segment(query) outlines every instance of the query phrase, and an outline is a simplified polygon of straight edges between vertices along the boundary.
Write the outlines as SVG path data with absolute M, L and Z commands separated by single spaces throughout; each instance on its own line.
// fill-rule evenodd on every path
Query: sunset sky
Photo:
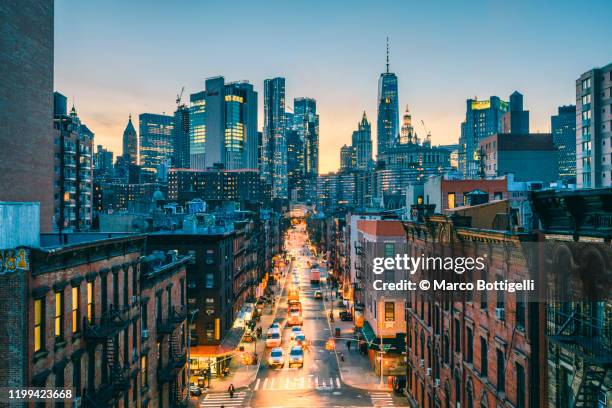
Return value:
M 227 81 L 249 80 L 259 93 L 260 129 L 262 125 L 263 96 L 261 89 L 264 78 L 285 77 L 288 102 L 300 96 L 315 97 L 320 118 L 320 173 L 338 169 L 340 146 L 347 144 L 364 110 L 373 124 L 373 141 L 375 146 L 375 127 L 377 80 L 385 65 L 385 36 L 391 37 L 391 70 L 398 74 L 400 110 L 409 103 L 417 133 L 424 134 L 421 119 L 431 129 L 433 144 L 457 143 L 467 98 L 497 95 L 505 99 L 516 89 L 525 95 L 525 107 L 531 111 L 531 131 L 550 131 L 550 117 L 560 105 L 575 103 L 574 81 L 583 71 L 612 62 L 612 9 L 608 1 L 509 1 L 437 2 L 387 1 L 150 1 L 89 1 L 55 0 L 55 89 L 74 101 L 79 116 L 95 134 L 95 144 L 101 144 L 120 155 L 122 133 L 130 113 L 137 119 L 137 114 L 147 112 L 173 114 L 176 95 L 184 85 L 184 102 L 190 94 L 204 89 L 204 78 L 223 74 Z

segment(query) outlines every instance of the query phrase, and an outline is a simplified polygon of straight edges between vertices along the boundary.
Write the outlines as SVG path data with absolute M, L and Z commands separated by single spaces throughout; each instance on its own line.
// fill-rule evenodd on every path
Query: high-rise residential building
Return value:
M 358 124 L 358 129 L 352 133 L 352 146 L 355 150 L 356 160 L 356 168 L 361 171 L 369 170 L 373 168 L 372 149 L 371 126 L 367 119 L 365 110 L 361 120 Z
M 2 124 L 0 131 L 0 201 L 19 202 L 40 202 L 40 227 L 42 232 L 51 232 L 53 227 L 53 215 L 54 211 L 53 192 L 54 171 L 53 166 L 54 142 L 53 119 L 53 96 L 54 8 L 52 0 L 37 0 L 28 2 L 17 2 L 13 1 L 0 3 L 0 70 L 2 74 L 0 78 L 0 120 Z M 18 370 L 15 363 L 12 369 Z
M 584 73 L 576 80 L 576 162 L 577 184 L 578 188 L 595 188 L 612 186 L 612 145 L 611 141 L 612 131 L 612 63 L 600 68 L 595 68 Z
M 176 168 L 189 168 L 190 164 L 190 127 L 189 108 L 184 104 L 180 104 L 174 114 L 173 141 L 173 149 L 174 153 L 172 165 Z
M 94 134 L 79 120 L 74 105 L 69 113 L 63 110 L 66 106 L 66 97 L 55 91 L 54 98 L 57 104 L 54 110 L 55 146 L 54 172 L 55 178 L 54 199 L 55 203 L 54 217 L 55 229 L 59 231 L 81 231 L 90 229 L 92 221 L 92 206 L 93 178 L 92 163 L 93 141 Z
M 568 105 L 558 107 L 558 114 L 551 117 L 551 130 L 553 141 L 559 152 L 559 177 L 572 185 L 576 182 L 576 105 Z
M 400 133 L 400 137 L 399 142 L 400 144 L 404 144 L 417 143 L 416 137 L 412 123 L 412 116 L 410 113 L 408 104 L 406 105 L 406 109 L 403 117 L 403 121 Z
M 480 140 L 488 136 L 501 132 L 502 124 L 502 115 L 508 111 L 508 102 L 502 101 L 498 96 L 492 96 L 487 100 L 468 99 L 466 103 L 466 115 L 465 120 L 461 125 L 461 135 L 459 141 L 459 171 L 467 178 L 476 178 L 480 170 L 480 155 L 478 150 Z
M 287 145 L 287 165 L 288 181 L 289 199 L 293 202 L 302 202 L 304 199 L 304 144 L 297 130 L 293 129 L 286 129 Z
M 159 166 L 166 162 L 170 162 L 173 156 L 173 116 L 162 115 L 149 113 L 139 114 L 139 139 L 140 141 L 139 162 L 141 166 L 141 176 L 144 182 L 155 182 Z
M 94 177 L 98 177 L 111 176 L 113 172 L 113 152 L 106 149 L 101 145 L 97 145 L 97 151 L 93 154 L 94 173 Z
M 347 146 L 346 144 L 341 147 L 340 152 L 340 171 L 343 172 L 352 171 L 356 169 L 356 149 L 352 146 Z
M 202 170 L 221 163 L 226 169 L 256 169 L 258 157 L 257 112 L 257 94 L 253 89 L 253 85 L 245 81 L 226 83 L 223 76 L 208 78 L 205 82 L 205 91 L 191 95 L 190 122 L 190 130 L 191 168 Z
M 378 160 L 384 160 L 386 150 L 396 145 L 399 141 L 399 119 L 398 96 L 398 83 L 397 76 L 393 73 L 389 71 L 389 49 L 387 40 L 387 48 L 386 71 L 380 75 L 378 86 L 378 97 L 377 104 L 378 108 L 377 125 L 377 154 Z
M 316 201 L 316 177 L 318 176 L 319 162 L 319 117 L 316 112 L 316 101 L 311 98 L 302 98 L 294 98 L 293 126 L 297 132 L 303 144 L 304 170 L 304 195 L 306 200 L 312 202 Z
M 132 122 L 131 115 L 130 113 L 128 123 L 123 133 L 123 154 L 129 163 L 133 163 L 138 164 L 138 140 L 137 133 Z
M 189 128 L 189 142 L 190 146 L 189 150 L 190 154 L 190 168 L 202 170 L 206 168 L 205 159 L 205 147 L 206 125 L 206 90 L 190 95 L 190 108 L 189 119 L 190 123 Z
M 281 77 L 264 80 L 264 129 L 262 142 L 264 147 L 264 154 L 262 157 L 262 171 L 261 176 L 265 181 L 271 185 L 272 198 L 288 199 L 287 160 L 287 148 L 285 126 L 285 79 Z
M 509 110 L 502 115 L 502 133 L 514 134 L 518 134 L 522 135 L 529 134 L 529 111 L 523 109 L 523 95 L 517 91 L 515 91 L 510 95 L 508 108 Z

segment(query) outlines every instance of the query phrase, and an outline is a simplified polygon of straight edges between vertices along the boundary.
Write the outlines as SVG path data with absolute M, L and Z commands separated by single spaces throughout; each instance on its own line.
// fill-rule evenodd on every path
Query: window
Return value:
M 450 362 L 450 349 L 449 338 L 448 333 L 445 333 L 443 342 L 444 354 L 444 363 L 448 365 Z
M 388 258 L 394 257 L 395 255 L 395 250 L 394 243 L 385 243 L 384 248 L 384 256 Z
M 526 401 L 525 388 L 526 385 L 525 380 L 525 371 L 524 367 L 520 364 L 516 362 L 516 371 L 517 391 L 516 408 L 525 408 L 526 404 L 525 399 Z
M 124 270 L 123 291 L 123 303 L 126 308 L 128 307 L 129 303 L 129 268 L 125 266 Z
M 504 354 L 502 350 L 498 348 L 496 351 L 497 359 L 497 391 L 505 391 L 505 367 Z
M 525 308 L 524 295 L 522 292 L 518 291 L 516 293 L 517 298 L 516 303 L 516 322 L 517 328 L 524 330 L 525 328 Z
M 455 200 L 455 193 L 453 192 L 447 194 L 447 205 L 449 209 L 455 208 L 456 205 Z
M 112 275 L 112 280 L 113 300 L 113 305 L 115 309 L 118 309 L 119 305 L 119 295 L 118 276 L 118 272 L 113 272 Z
M 214 286 L 214 274 L 210 273 L 207 273 L 205 276 L 205 288 L 208 289 L 212 289 Z
M 390 283 L 394 282 L 395 274 L 395 270 L 384 269 L 384 282 L 389 283 Z
M 395 321 L 395 306 L 394 302 L 385 302 L 385 321 Z
M 80 300 L 79 295 L 79 288 L 80 287 L 76 286 L 72 288 L 71 298 L 72 304 L 71 316 L 72 318 L 72 332 L 73 334 L 78 332 L 80 328 L 80 311 L 79 304 Z
M 481 295 L 480 308 L 482 309 L 486 309 L 487 307 L 487 291 L 481 291 Z M 485 282 L 487 282 L 487 274 L 486 267 L 481 270 L 481 279 Z
M 468 327 L 466 331 L 467 333 L 467 341 L 466 339 L 467 347 L 467 352 L 466 361 L 469 363 L 473 363 L 473 333 L 472 329 Z
M 484 337 L 480 337 L 481 363 L 481 376 L 485 377 L 486 378 L 488 374 L 488 348 L 486 340 Z
M 584 110 L 586 111 L 582 111 L 582 119 L 583 121 L 587 121 L 591 119 L 591 111 L 589 110 Z
M 591 86 L 591 78 L 588 78 L 582 81 L 582 89 L 583 91 L 589 89 Z
M 461 344 L 460 337 L 461 339 L 460 325 L 460 321 L 456 318 L 454 322 L 455 324 L 455 331 L 454 329 L 455 335 L 455 352 L 460 352 L 461 350 Z
M 502 200 L 503 198 L 503 193 L 501 192 L 494 192 L 494 200 Z
M 55 295 L 55 335 L 56 339 L 62 339 L 63 337 L 63 292 L 56 292 Z
M 591 94 L 587 94 L 582 96 L 582 105 L 587 105 L 591 103 Z
M 94 283 L 92 282 L 88 282 L 87 285 L 87 319 L 89 323 L 92 323 L 94 316 L 95 309 L 94 296 Z
M 35 299 L 34 302 L 34 352 L 40 351 L 44 349 L 44 322 L 43 318 L 44 314 L 44 310 L 43 299 Z
M 147 356 L 145 355 L 146 356 L 141 356 L 141 387 L 147 387 L 148 385 L 147 364 Z

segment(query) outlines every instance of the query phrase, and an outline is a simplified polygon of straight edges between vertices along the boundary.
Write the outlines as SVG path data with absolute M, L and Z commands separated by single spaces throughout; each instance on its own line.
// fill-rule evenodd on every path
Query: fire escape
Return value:
M 359 292 L 363 292 L 363 286 L 365 283 L 365 264 L 366 252 L 361 242 L 355 242 L 355 254 L 356 252 L 355 264 L 356 282 L 354 282 L 355 302 L 356 306 L 364 307 L 363 300 L 363 294 Z
M 573 357 L 582 364 L 574 364 L 575 369 L 571 384 L 571 392 L 575 396 L 574 407 L 596 407 L 605 404 L 606 396 L 603 388 L 608 374 L 612 368 L 612 323 L 609 316 L 605 317 L 605 311 L 598 318 L 594 310 L 597 306 L 597 302 L 571 303 L 567 302 L 549 306 L 547 313 L 547 336 L 550 342 L 558 346 L 558 355 L 562 358 L 567 359 Z
M 84 336 L 87 342 L 95 347 L 101 344 L 103 348 L 103 359 L 106 365 L 103 369 L 102 382 L 97 390 L 88 390 L 84 397 L 84 405 L 88 407 L 99 408 L 113 407 L 130 388 L 130 382 L 127 374 L 128 366 L 124 364 L 119 348 L 118 339 L 119 333 L 129 325 L 128 311 L 110 305 L 110 309 L 99 318 L 90 320 L 84 319 Z
M 185 407 L 187 402 L 187 390 L 184 384 L 179 381 L 179 375 L 186 363 L 186 351 L 183 345 L 184 341 L 183 330 L 178 330 L 186 319 L 186 307 L 172 307 L 169 314 L 168 318 L 159 322 L 157 328 L 158 337 L 160 342 L 163 340 L 163 336 L 168 336 L 168 352 L 165 366 L 160 359 L 157 374 L 160 386 L 165 383 L 169 383 L 169 393 L 170 407 Z

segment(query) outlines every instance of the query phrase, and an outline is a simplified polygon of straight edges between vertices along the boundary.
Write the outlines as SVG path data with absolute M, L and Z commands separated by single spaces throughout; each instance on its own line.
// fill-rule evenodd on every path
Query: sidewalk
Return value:
M 376 375 L 368 357 L 360 354 L 358 345 L 356 341 L 351 341 L 350 352 L 347 347 L 347 338 L 354 339 L 354 321 L 340 321 L 339 314 L 340 309 L 336 309 L 337 299 L 334 299 L 334 323 L 331 324 L 333 334 L 336 328 L 341 328 L 341 333 L 340 338 L 336 343 L 336 351 L 341 372 L 342 381 L 348 385 L 357 388 L 372 391 L 380 391 L 380 376 Z M 381 390 L 392 390 L 385 380 L 385 387 Z M 343 362 L 340 358 L 340 352 L 345 357 Z
M 241 354 L 237 355 L 232 358 L 229 365 L 230 373 L 228 377 L 217 377 L 212 379 L 210 388 L 207 390 L 210 392 L 225 392 L 232 383 L 236 390 L 249 386 L 255 379 L 259 370 L 259 366 L 265 358 L 265 335 L 268 328 L 273 322 L 275 318 L 277 307 L 280 301 L 285 282 L 290 273 L 285 273 L 285 276 L 276 288 L 274 293 L 275 301 L 273 304 L 264 306 L 258 326 L 262 327 L 262 337 L 255 342 L 247 343 L 240 343 L 244 348 L 245 353 L 254 353 L 256 348 L 257 360 L 257 364 L 253 365 L 243 365 L 241 359 Z M 292 263 L 290 263 L 288 270 L 292 267 Z

